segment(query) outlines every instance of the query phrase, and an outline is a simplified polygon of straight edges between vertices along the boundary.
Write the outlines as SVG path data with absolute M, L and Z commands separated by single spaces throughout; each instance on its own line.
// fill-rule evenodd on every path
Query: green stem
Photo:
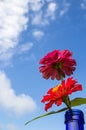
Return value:
M 63 102 L 65 103 L 69 110 L 71 110 L 71 104 L 69 96 L 65 96 L 64 98 L 63 96 Z

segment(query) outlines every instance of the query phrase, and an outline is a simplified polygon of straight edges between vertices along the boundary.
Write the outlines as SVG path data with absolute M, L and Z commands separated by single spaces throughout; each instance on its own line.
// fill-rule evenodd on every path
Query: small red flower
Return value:
M 51 76 L 52 81 L 53 80 L 56 78 L 58 80 L 62 79 L 66 75 L 71 76 L 69 75 L 73 74 L 74 69 L 75 71 L 76 62 L 73 58 L 72 60 L 72 53 L 68 50 L 61 50 L 63 51 L 57 50 L 55 50 L 49 53 L 41 59 L 39 63 L 43 65 L 39 67 L 39 69 L 42 74 L 42 75 L 45 79 L 49 79 Z
M 82 90 L 82 85 L 81 84 L 77 84 L 77 81 L 72 78 L 68 78 L 66 82 L 64 81 L 66 80 L 62 80 L 61 84 L 58 85 L 53 88 L 51 88 L 43 98 L 41 101 L 42 102 L 47 104 L 45 104 L 45 108 L 46 112 L 50 107 L 52 107 L 53 104 L 56 104 L 58 106 L 62 104 L 63 101 L 64 103 L 64 98 L 73 93 L 74 92 L 81 90 Z

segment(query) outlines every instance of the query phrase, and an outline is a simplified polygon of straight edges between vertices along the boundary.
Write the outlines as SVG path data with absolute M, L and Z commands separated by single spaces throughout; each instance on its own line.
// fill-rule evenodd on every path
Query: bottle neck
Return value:
M 84 130 L 84 115 L 82 111 L 81 110 L 73 109 L 71 110 L 73 111 L 68 110 L 67 112 L 66 110 L 65 117 L 66 130 Z

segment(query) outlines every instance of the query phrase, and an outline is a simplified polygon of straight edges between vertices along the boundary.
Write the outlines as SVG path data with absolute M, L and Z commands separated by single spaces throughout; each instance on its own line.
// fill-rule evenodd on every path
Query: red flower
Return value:
M 43 65 L 39 67 L 39 69 L 45 79 L 47 79 L 51 77 L 52 81 L 53 80 L 56 78 L 58 80 L 62 79 L 66 75 L 71 76 L 69 75 L 73 74 L 74 69 L 75 71 L 76 62 L 73 58 L 72 60 L 72 53 L 68 50 L 61 50 L 63 51 L 57 50 L 55 50 L 49 53 L 41 59 L 39 63 Z
M 57 106 L 61 105 L 62 102 L 66 103 L 64 101 L 65 98 L 66 100 L 65 96 L 66 97 L 70 94 L 72 94 L 72 92 L 76 92 L 77 91 L 82 90 L 82 85 L 81 84 L 77 84 L 77 81 L 72 78 L 68 78 L 66 82 L 64 81 L 66 80 L 62 80 L 61 84 L 58 85 L 53 88 L 51 88 L 43 98 L 41 101 L 42 102 L 47 104 L 45 104 L 45 108 L 46 112 L 50 107 L 52 107 L 53 104 L 56 104 Z

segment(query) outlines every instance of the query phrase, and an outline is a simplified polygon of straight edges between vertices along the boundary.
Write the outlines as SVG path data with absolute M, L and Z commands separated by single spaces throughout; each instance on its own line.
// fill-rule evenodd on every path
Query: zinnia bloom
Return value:
M 66 100 L 68 96 L 68 95 L 72 94 L 72 93 L 77 91 L 82 90 L 82 85 L 77 83 L 78 82 L 71 77 L 69 78 L 65 81 L 66 80 L 62 80 L 61 84 L 58 85 L 53 88 L 51 88 L 43 98 L 41 101 L 42 102 L 47 104 L 45 104 L 45 108 L 46 112 L 50 107 L 52 107 L 53 104 L 56 104 L 58 106 L 62 104 L 63 101 L 68 107 L 68 105 Z
M 61 50 L 63 51 L 57 50 L 55 50 L 49 53 L 41 59 L 39 63 L 43 65 L 39 67 L 39 69 L 42 74 L 42 75 L 45 79 L 49 79 L 51 76 L 52 81 L 53 80 L 56 78 L 58 80 L 63 79 L 61 78 L 65 77 L 65 75 L 69 76 L 74 73 L 72 72 L 75 70 L 76 62 L 73 58 L 72 60 L 72 52 L 71 52 L 68 50 Z

